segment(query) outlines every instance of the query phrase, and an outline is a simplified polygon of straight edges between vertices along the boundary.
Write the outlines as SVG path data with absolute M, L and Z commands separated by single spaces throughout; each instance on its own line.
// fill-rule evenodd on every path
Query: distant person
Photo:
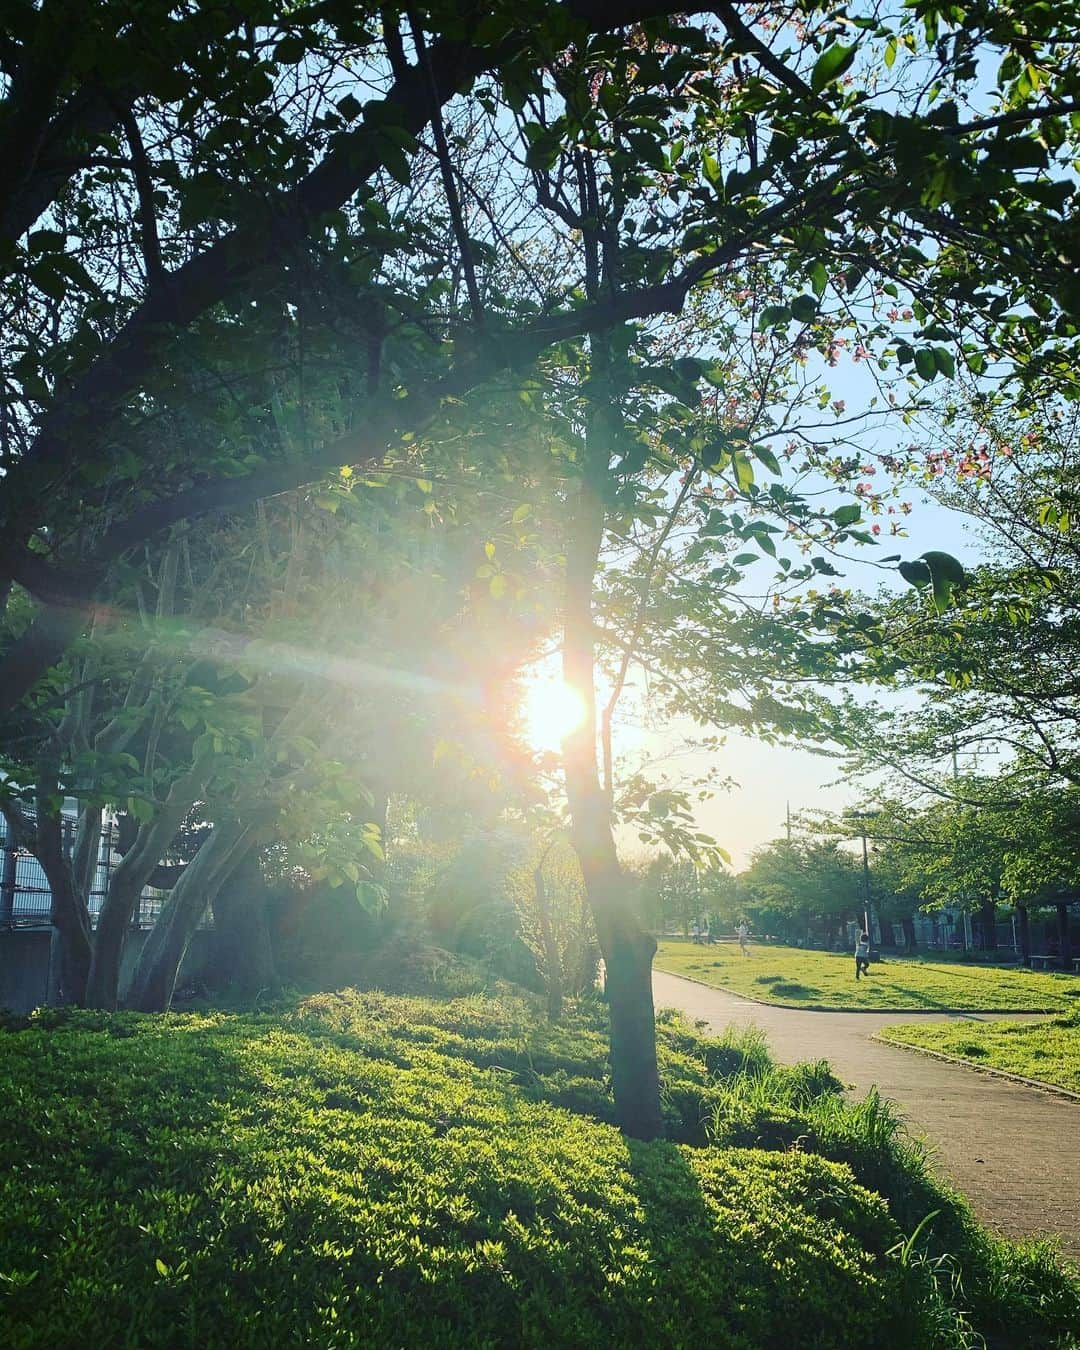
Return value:
M 738 926 L 736 931 L 740 949 L 743 955 L 749 957 L 748 943 L 749 929 L 744 920 Z
M 698 923 L 695 919 L 692 924 L 691 929 L 691 939 L 694 944 L 700 943 L 700 928 Z
M 870 938 L 868 933 L 864 931 L 859 936 L 856 944 L 855 953 L 856 977 L 857 981 L 863 974 L 869 975 L 870 959 Z

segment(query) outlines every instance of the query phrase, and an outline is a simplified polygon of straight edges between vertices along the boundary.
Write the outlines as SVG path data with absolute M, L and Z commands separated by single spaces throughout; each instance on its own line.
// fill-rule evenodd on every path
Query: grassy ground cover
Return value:
M 1021 1024 L 1006 1022 L 976 1023 L 954 1023 L 887 1027 L 880 1033 L 882 1037 L 896 1043 L 925 1048 L 957 1057 L 983 1067 L 1011 1072 L 1080 1094 L 1080 1014 L 1079 1010 L 1073 1014 L 1042 1022 Z
M 671 1141 L 631 1143 L 610 1126 L 603 1005 L 588 1001 L 552 1029 L 520 998 L 420 999 L 344 991 L 256 1015 L 209 1012 L 169 1016 L 43 1014 L 0 1035 L 0 1343 L 23 1350 L 48 1346 L 566 1346 L 635 1343 L 676 1346 L 705 1341 L 744 1350 L 778 1347 L 928 1347 L 1076 1345 L 1069 1329 L 1080 1325 L 1080 1290 L 1045 1246 L 1004 1244 L 985 1235 L 961 1200 L 940 1188 L 879 1099 L 848 1105 L 825 1065 L 774 1068 L 755 1034 L 706 1040 L 676 1017 L 658 1028 Z
M 935 961 L 924 958 L 890 958 L 871 966 L 871 975 L 855 981 L 853 956 L 780 946 L 751 944 L 751 956 L 743 957 L 736 944 L 697 945 L 685 942 L 661 941 L 655 963 L 658 968 L 757 1000 L 783 1006 L 809 1006 L 833 1009 L 1009 1011 L 1059 1012 L 1077 1006 L 1080 996 L 1080 980 L 1071 975 Z

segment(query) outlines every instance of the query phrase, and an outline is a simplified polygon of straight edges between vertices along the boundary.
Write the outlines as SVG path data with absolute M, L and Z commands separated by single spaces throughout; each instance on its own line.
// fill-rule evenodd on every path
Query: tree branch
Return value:
M 410 22 L 416 47 L 428 81 L 431 101 L 431 115 L 430 122 L 434 136 L 441 177 L 453 228 L 460 254 L 474 322 L 479 326 L 483 321 L 482 303 L 476 277 L 472 246 L 467 232 L 455 183 L 453 168 L 443 122 L 437 87 L 429 53 L 421 26 L 410 12 Z
M 137 120 L 129 107 L 120 107 L 117 111 L 131 153 L 133 173 L 138 198 L 143 250 L 148 284 L 152 291 L 160 288 L 166 283 L 166 274 L 162 259 L 153 194 L 154 186 L 149 162 Z

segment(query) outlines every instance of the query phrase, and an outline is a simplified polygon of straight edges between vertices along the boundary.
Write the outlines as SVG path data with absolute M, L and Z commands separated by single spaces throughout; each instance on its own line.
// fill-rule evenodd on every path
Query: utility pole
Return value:
M 964 897 L 960 923 L 962 950 L 967 953 L 972 945 L 970 935 L 970 918 L 967 906 L 967 897 Z M 959 776 L 957 740 L 954 736 L 951 747 L 952 775 L 954 787 L 954 792 Z
M 870 875 L 869 867 L 867 833 L 865 821 L 874 818 L 878 813 L 872 812 L 848 811 L 849 818 L 859 821 L 859 836 L 862 844 L 863 870 L 864 930 L 873 941 L 871 926 Z

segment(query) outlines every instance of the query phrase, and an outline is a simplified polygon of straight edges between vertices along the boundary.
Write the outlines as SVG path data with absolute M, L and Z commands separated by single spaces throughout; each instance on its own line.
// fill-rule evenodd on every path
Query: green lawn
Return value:
M 1044 1022 L 1019 1024 L 1010 1022 L 941 1024 L 887 1027 L 880 1034 L 882 1038 L 901 1044 L 925 1048 L 966 1060 L 979 1066 L 1008 1071 L 1080 1094 L 1080 1019 L 1074 1015 Z
M 655 963 L 658 969 L 685 976 L 760 1001 L 783 1006 L 873 1010 L 1066 1011 L 1080 1004 L 1080 980 L 1076 976 L 908 958 L 891 958 L 873 965 L 869 977 L 855 982 L 853 956 L 752 943 L 750 957 L 743 957 L 735 943 L 705 947 L 678 941 L 661 941 Z

